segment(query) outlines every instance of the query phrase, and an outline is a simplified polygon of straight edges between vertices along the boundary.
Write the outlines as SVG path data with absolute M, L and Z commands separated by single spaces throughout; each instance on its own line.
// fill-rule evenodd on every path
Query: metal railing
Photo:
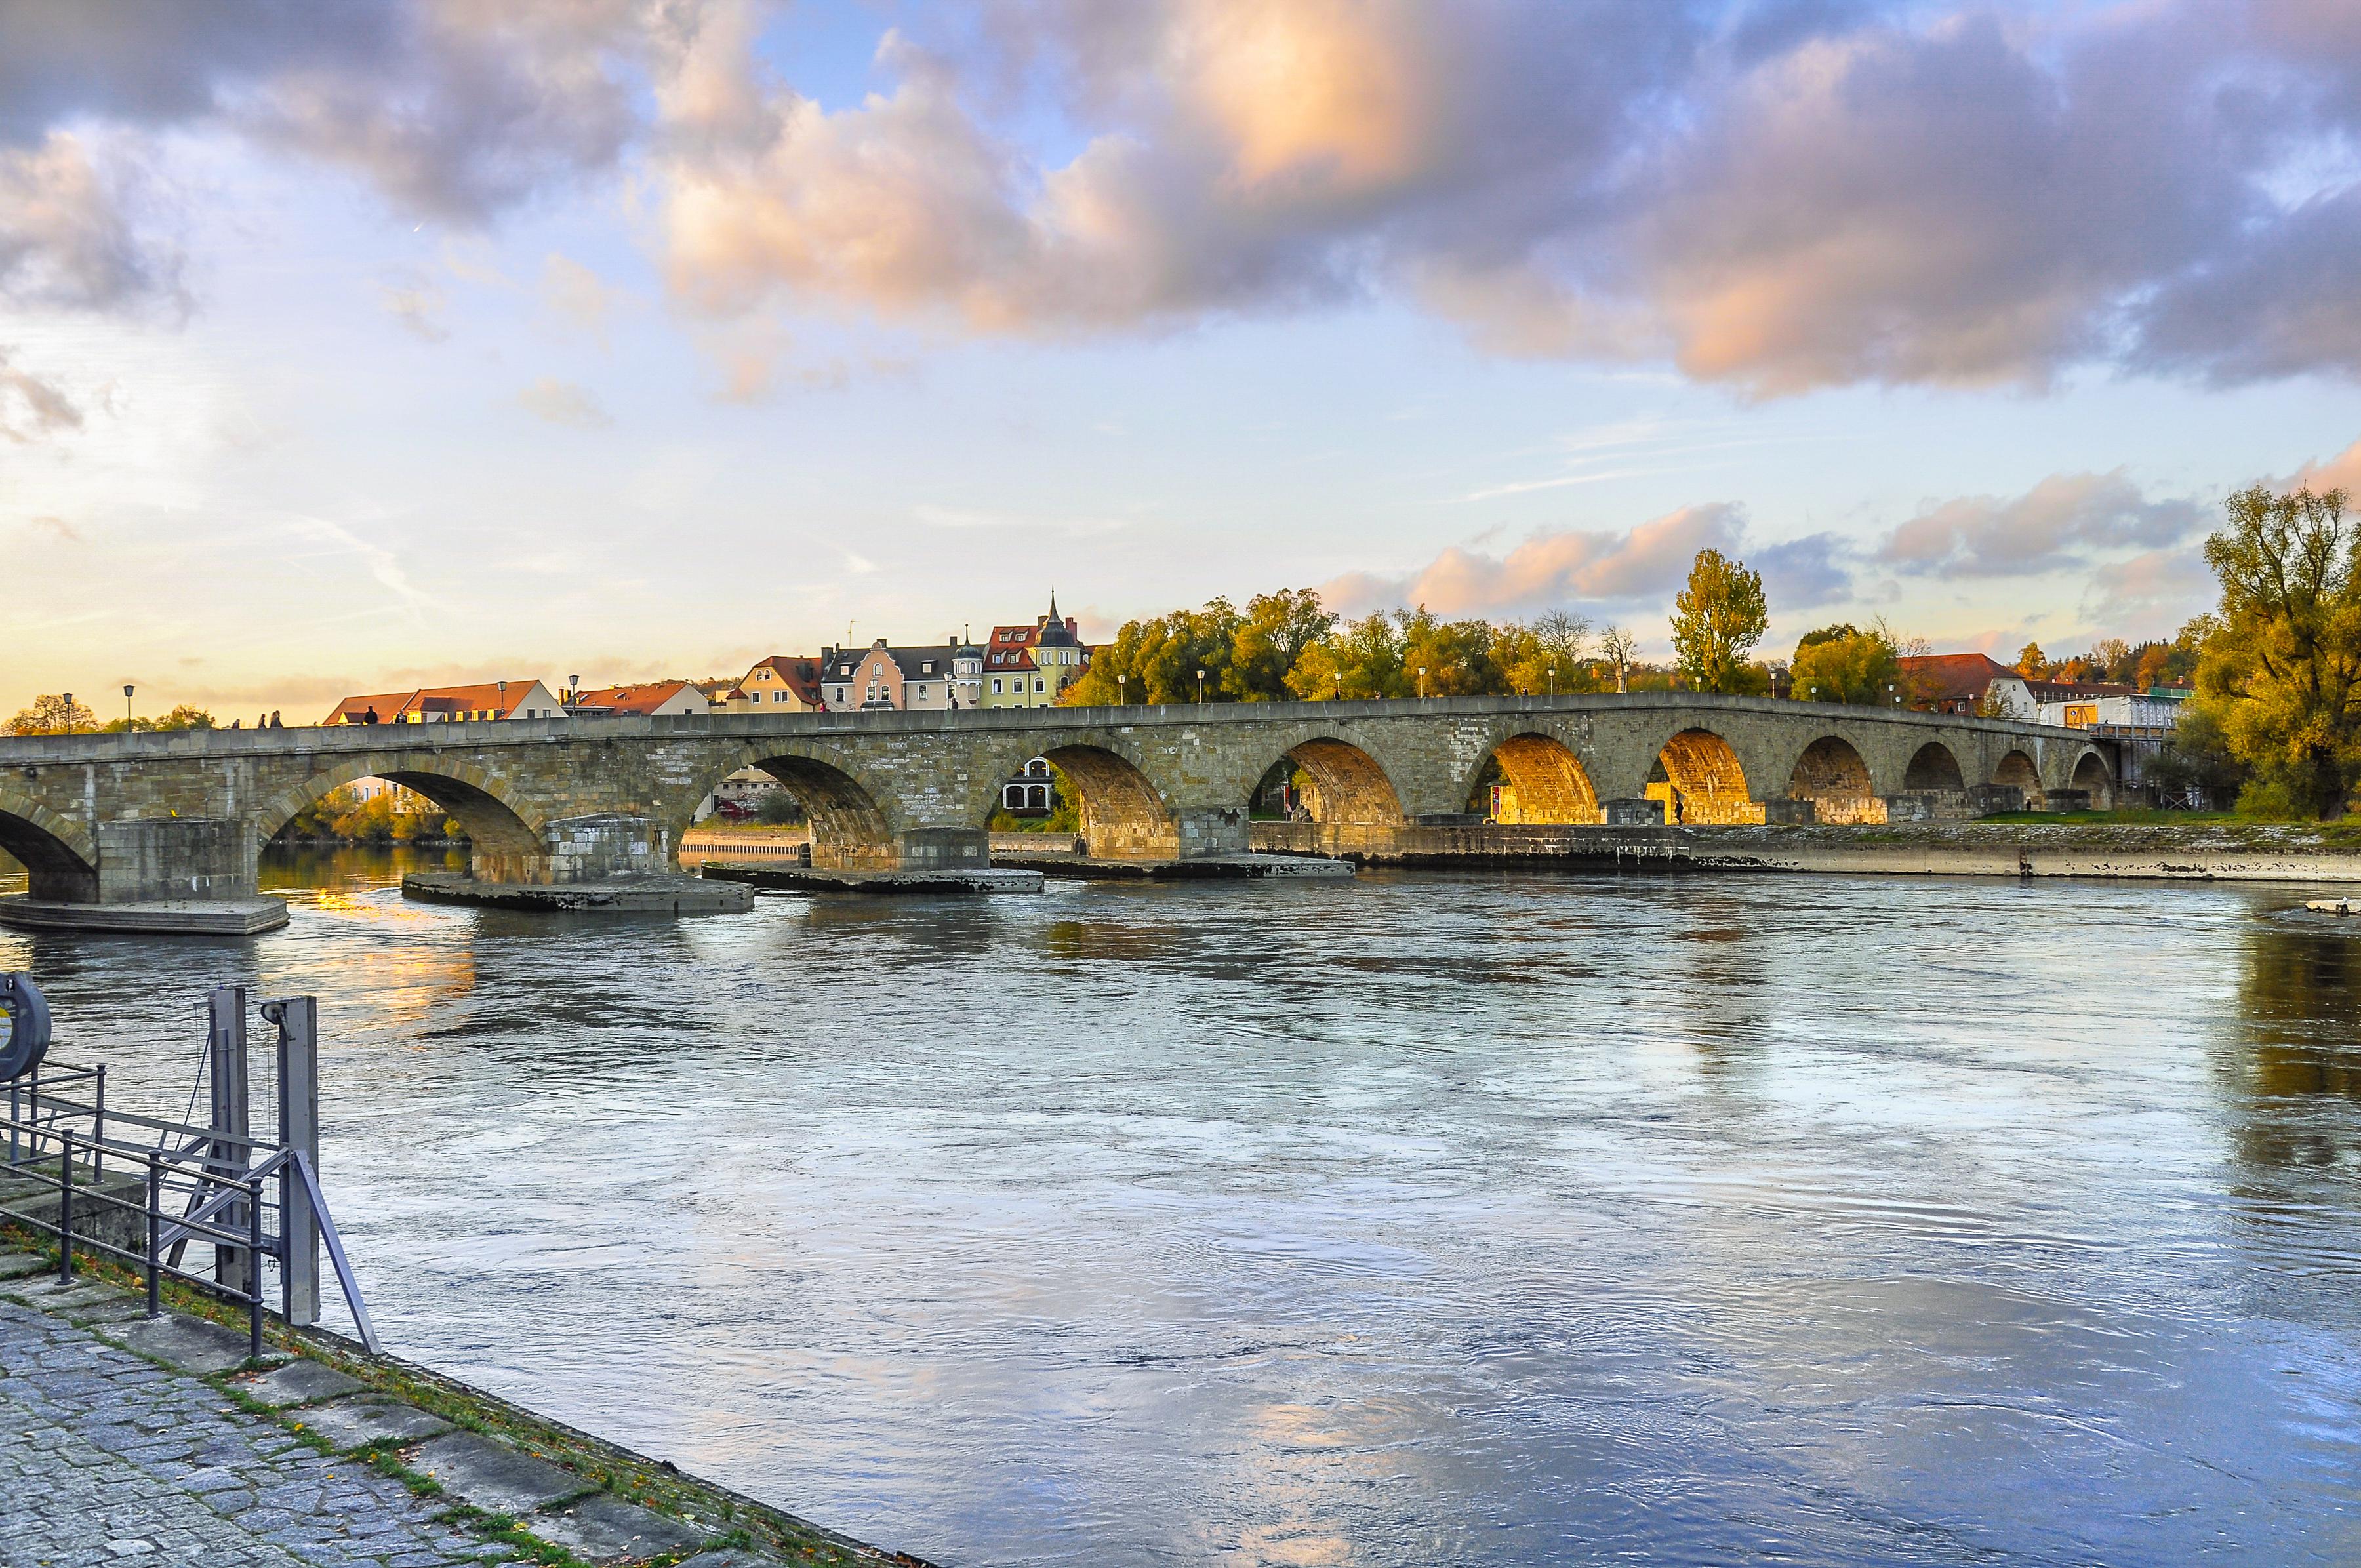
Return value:
M 372 1352 L 379 1348 L 375 1330 L 323 1194 L 308 1142 L 317 1122 L 286 1099 L 291 1077 L 310 1085 L 312 999 L 264 1004 L 264 1016 L 281 1027 L 281 1138 L 277 1144 L 250 1136 L 218 1110 L 211 1126 L 160 1119 L 106 1106 L 104 1067 L 58 1067 L 11 1083 L 6 1114 L 6 1172 L 16 1190 L 0 1204 L 0 1218 L 56 1238 L 60 1285 L 71 1284 L 77 1254 L 117 1259 L 143 1274 L 149 1315 L 159 1312 L 162 1281 L 175 1279 L 247 1310 L 249 1355 L 260 1355 L 269 1294 L 262 1262 L 277 1263 L 280 1318 L 292 1325 L 317 1321 L 317 1251 L 324 1245 L 361 1339 Z M 213 1046 L 222 1043 L 224 1014 L 234 1005 L 242 1093 L 244 990 L 225 987 L 214 994 Z M 183 1265 L 192 1244 L 212 1249 L 211 1274 Z M 54 1216 L 45 1217 L 28 1203 L 54 1194 Z M 109 1215 L 139 1215 L 137 1225 L 107 1225 Z M 108 1238 L 127 1229 L 139 1236 L 137 1246 Z M 291 1042 L 299 1074 L 286 1072 Z M 89 1100 L 71 1097 L 86 1085 Z

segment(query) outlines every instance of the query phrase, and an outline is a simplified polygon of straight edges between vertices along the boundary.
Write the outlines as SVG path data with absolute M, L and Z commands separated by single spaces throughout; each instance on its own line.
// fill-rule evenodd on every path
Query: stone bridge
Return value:
M 719 781 L 751 765 L 778 777 L 811 811 L 815 864 L 852 869 L 939 869 L 983 865 L 1001 782 L 1045 754 L 1074 784 L 1092 855 L 1170 860 L 1246 850 L 1249 796 L 1276 763 L 1291 760 L 1314 820 L 1365 841 L 1390 828 L 1466 820 L 1488 806 L 1489 780 L 1508 785 L 1503 819 L 1531 823 L 1868 821 L 2055 801 L 2070 790 L 2109 804 L 2119 762 L 2111 743 L 2059 728 L 1905 711 L 1669 692 L 1550 697 L 533 720 L 0 739 L 0 847 L 27 867 L 31 898 L 81 904 L 250 897 L 260 849 L 301 810 L 338 787 L 370 775 L 394 781 L 436 802 L 469 831 L 476 877 L 497 882 L 559 884 L 673 869 L 683 833 L 708 810 Z

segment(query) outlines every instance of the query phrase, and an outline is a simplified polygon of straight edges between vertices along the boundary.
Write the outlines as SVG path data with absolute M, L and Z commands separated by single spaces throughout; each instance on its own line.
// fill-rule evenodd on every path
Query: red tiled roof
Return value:
M 341 702 L 322 723 L 330 725 L 357 722 L 369 707 L 375 707 L 380 722 L 393 722 L 411 712 L 462 713 L 485 712 L 500 718 L 510 718 L 538 684 L 533 679 L 506 681 L 507 696 L 502 698 L 501 683 L 492 682 L 348 697 Z
M 1905 674 L 1928 700 L 1973 700 L 1981 697 L 1995 678 L 2022 678 L 2018 672 L 1979 652 L 1903 657 L 1899 663 Z
M 648 714 L 672 700 L 690 685 L 688 682 L 674 680 L 584 691 L 577 694 L 576 706 L 602 707 L 618 714 Z
M 770 667 L 805 706 L 816 707 L 822 706 L 820 688 L 822 678 L 822 660 L 816 656 L 795 656 L 774 655 L 759 662 L 754 668 Z

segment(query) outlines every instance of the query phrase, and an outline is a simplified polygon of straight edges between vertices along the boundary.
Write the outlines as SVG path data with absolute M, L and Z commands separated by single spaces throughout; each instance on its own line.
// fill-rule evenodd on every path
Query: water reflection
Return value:
M 2240 889 L 1794 879 L 1372 875 L 1345 886 L 1057 886 L 1037 899 L 762 901 L 752 914 L 688 920 L 558 919 L 403 905 L 380 867 L 331 860 L 273 867 L 301 901 L 288 930 L 218 946 L 0 940 L 50 983 L 75 1049 L 122 1062 L 126 1094 L 183 1092 L 198 1035 L 178 1013 L 214 977 L 323 994 L 330 1186 L 398 1348 L 870 1538 L 959 1563 L 2148 1562 L 2361 1559 L 2354 1453 L 2361 1393 L 2349 958 Z

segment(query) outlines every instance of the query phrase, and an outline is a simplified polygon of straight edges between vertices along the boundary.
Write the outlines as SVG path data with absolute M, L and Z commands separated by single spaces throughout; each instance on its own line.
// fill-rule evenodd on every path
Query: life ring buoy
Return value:
M 46 1000 L 38 987 L 21 972 L 0 973 L 0 1080 L 15 1080 L 39 1066 L 46 1055 L 51 1036 L 50 1017 Z

